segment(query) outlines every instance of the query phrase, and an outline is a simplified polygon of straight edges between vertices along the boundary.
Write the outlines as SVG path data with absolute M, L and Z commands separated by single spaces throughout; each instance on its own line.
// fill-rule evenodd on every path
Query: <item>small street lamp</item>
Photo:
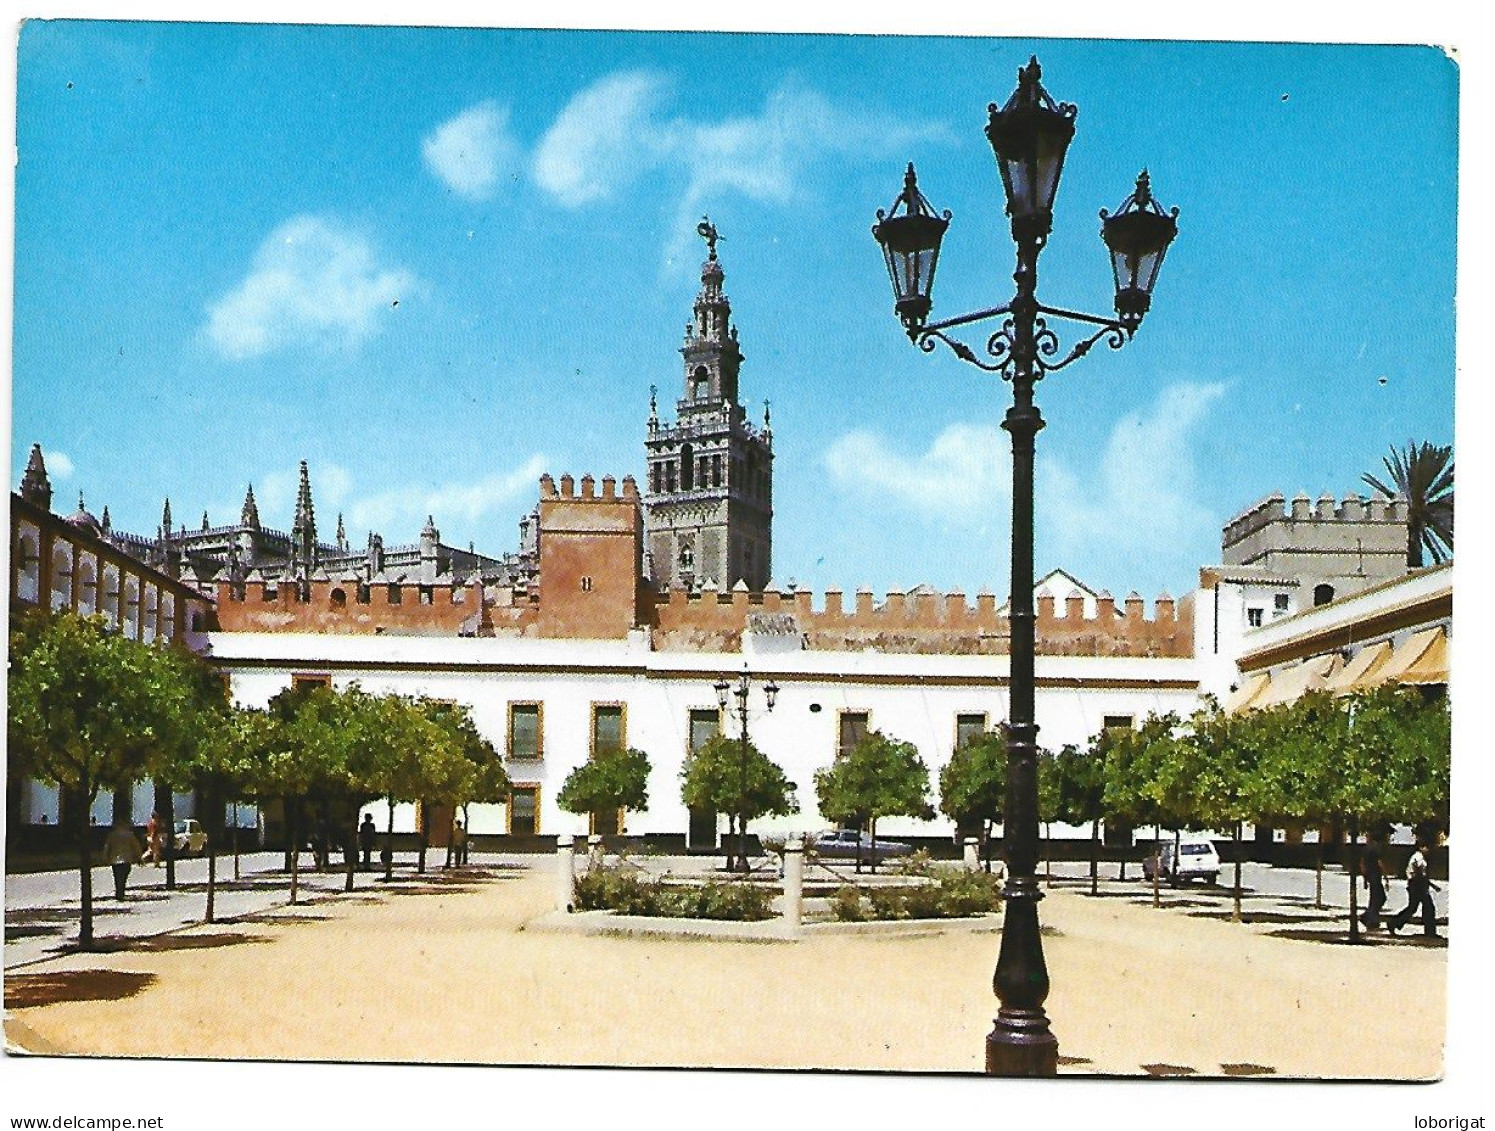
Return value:
M 745 664 L 734 685 L 725 678 L 715 683 L 714 687 L 720 708 L 729 715 L 735 713 L 740 723 L 740 748 L 738 816 L 738 852 L 740 867 L 743 872 L 748 872 L 746 845 L 747 769 L 749 748 L 748 727 L 748 703 L 752 678 Z M 771 679 L 763 688 L 767 711 L 773 711 L 779 688 Z M 729 707 L 729 702 L 735 699 L 736 707 Z
M 1005 847 L 1008 862 L 1003 933 L 993 984 L 1001 1005 L 986 1044 L 986 1072 L 1006 1076 L 1049 1076 L 1057 1072 L 1057 1042 L 1042 1006 L 1050 990 L 1039 928 L 1037 754 L 1034 694 L 1033 466 L 1036 434 L 1045 424 L 1033 398 L 1036 381 L 1086 355 L 1102 338 L 1114 350 L 1130 341 L 1146 315 L 1162 261 L 1176 233 L 1177 208 L 1166 211 L 1154 199 L 1146 170 L 1114 215 L 1102 209 L 1102 237 L 1111 255 L 1115 287 L 1115 317 L 1105 317 L 1044 305 L 1036 297 L 1037 261 L 1051 231 L 1053 206 L 1068 146 L 1075 133 L 1076 106 L 1054 102 L 1042 85 L 1037 57 L 1018 71 L 1018 87 L 1003 107 L 989 104 L 986 131 L 1001 174 L 1013 241 L 1016 245 L 1015 294 L 1006 304 L 929 323 L 934 273 L 951 212 L 938 213 L 918 188 L 913 164 L 908 164 L 903 189 L 886 212 L 879 209 L 872 233 L 882 249 L 894 290 L 896 313 L 911 341 L 927 354 L 941 341 L 963 360 L 1012 383 L 1014 400 L 1002 423 L 1013 439 L 1010 626 L 1011 654 Z M 947 331 L 992 319 L 1002 319 L 985 343 L 983 356 Z M 1059 337 L 1049 319 L 1081 326 L 1079 339 L 1061 358 Z

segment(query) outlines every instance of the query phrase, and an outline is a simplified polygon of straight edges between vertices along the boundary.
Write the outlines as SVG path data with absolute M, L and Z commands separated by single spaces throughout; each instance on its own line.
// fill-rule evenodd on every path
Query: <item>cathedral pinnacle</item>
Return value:
M 166 497 L 164 503 L 161 525 L 166 537 L 171 537 L 173 525 L 172 519 L 172 515 L 169 497 Z
M 46 469 L 40 445 L 34 443 L 31 449 L 20 492 L 24 499 L 50 511 L 52 490 Z
M 260 520 L 256 502 L 253 491 L 252 484 L 249 484 L 241 514 L 241 525 L 257 530 L 260 528 Z

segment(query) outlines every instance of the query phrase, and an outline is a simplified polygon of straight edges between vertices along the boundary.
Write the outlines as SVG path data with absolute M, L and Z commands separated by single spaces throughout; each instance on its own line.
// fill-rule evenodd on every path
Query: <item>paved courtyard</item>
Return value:
M 167 895 L 150 868 L 125 912 L 104 911 L 97 927 L 112 949 L 91 955 L 54 953 L 75 931 L 76 876 L 63 873 L 8 878 L 6 1032 L 13 1049 L 131 1056 L 320 1059 L 394 1061 L 871 1069 L 976 1073 L 996 1002 L 990 991 L 996 936 L 941 933 L 899 938 L 819 937 L 791 945 L 546 935 L 524 929 L 553 905 L 553 860 L 547 857 L 482 857 L 470 872 L 401 869 L 394 885 L 360 872 L 355 893 L 342 894 L 342 874 L 306 875 L 305 902 L 290 909 L 276 856 L 247 857 L 243 884 L 219 897 L 221 923 L 182 926 L 201 917 L 200 862 L 181 867 L 183 890 Z M 1068 1074 L 1434 1078 L 1441 1071 L 1447 950 L 1405 935 L 1360 947 L 1342 946 L 1342 915 L 1315 909 L 1300 876 L 1263 868 L 1237 925 L 1225 889 L 1163 889 L 1163 908 L 1152 908 L 1149 884 L 1108 881 L 1093 899 L 1078 878 L 1059 877 L 1042 906 L 1055 991 L 1048 1004 Z M 224 987 L 252 987 L 253 1009 L 225 1008 Z M 653 859 L 650 867 L 711 868 L 718 862 Z M 1393 1006 L 1401 1018 L 1390 1032 L 1376 1022 Z M 1330 872 L 1325 894 L 1345 894 L 1342 877 Z

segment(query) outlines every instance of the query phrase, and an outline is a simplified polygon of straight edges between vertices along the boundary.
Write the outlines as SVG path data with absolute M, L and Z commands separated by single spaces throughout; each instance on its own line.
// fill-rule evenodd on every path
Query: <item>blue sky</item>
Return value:
M 725 236 L 720 249 L 744 349 L 743 391 L 756 417 L 771 397 L 776 449 L 775 578 L 815 587 L 1006 589 L 1009 456 L 1000 422 L 1008 390 L 945 352 L 923 356 L 901 336 L 870 224 L 896 193 L 911 158 L 933 203 L 954 212 L 934 297 L 937 317 L 1006 300 L 1011 264 L 998 176 L 982 130 L 987 102 L 1006 100 L 1019 65 L 1037 51 L 1051 93 L 1080 107 L 1039 292 L 1050 304 L 1107 313 L 1112 296 L 1096 211 L 1117 206 L 1145 165 L 1160 199 L 1181 209 L 1179 233 L 1139 338 L 1118 354 L 1103 350 L 1040 385 L 1038 571 L 1061 567 L 1117 594 L 1190 589 L 1229 515 L 1270 491 L 1346 494 L 1394 442 L 1453 439 L 1457 69 L 1434 48 L 141 24 L 29 22 L 19 48 L 13 483 L 32 441 L 42 442 L 63 504 L 81 490 L 125 529 L 153 530 L 168 492 L 178 521 L 232 520 L 251 480 L 267 525 L 290 526 L 297 460 L 308 459 L 324 536 L 343 510 L 354 542 L 376 527 L 389 543 L 412 541 L 429 511 L 449 542 L 510 549 L 541 470 L 641 475 L 649 385 L 670 405 L 681 383 L 679 347 L 703 252 L 693 226 L 707 212 Z

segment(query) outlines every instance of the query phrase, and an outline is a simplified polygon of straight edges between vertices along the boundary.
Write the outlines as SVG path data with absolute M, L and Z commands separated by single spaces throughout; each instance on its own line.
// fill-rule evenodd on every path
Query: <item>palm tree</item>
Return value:
M 1383 461 L 1394 489 L 1369 473 L 1362 475 L 1362 480 L 1388 497 L 1400 495 L 1407 500 L 1408 530 L 1407 565 L 1414 568 L 1422 566 L 1424 546 L 1435 563 L 1441 563 L 1451 555 L 1453 544 L 1454 507 L 1454 465 L 1451 445 L 1439 446 L 1425 441 L 1420 444 L 1409 440 L 1404 450 L 1394 447 Z

